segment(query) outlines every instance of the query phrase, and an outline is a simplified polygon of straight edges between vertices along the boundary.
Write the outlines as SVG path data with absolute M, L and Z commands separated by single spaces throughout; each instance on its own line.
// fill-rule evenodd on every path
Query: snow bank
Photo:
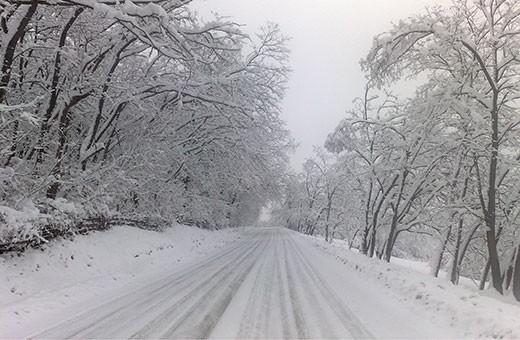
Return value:
M 445 279 L 437 278 L 427 275 L 427 268 L 419 263 L 414 265 L 408 260 L 398 260 L 394 263 L 388 263 L 375 259 L 370 259 L 365 256 L 346 249 L 344 245 L 330 244 L 314 238 L 312 242 L 315 247 L 356 271 L 364 278 L 374 282 L 394 294 L 404 303 L 413 308 L 427 309 L 434 317 L 441 314 L 451 321 L 449 326 L 457 329 L 468 338 L 520 338 L 520 305 L 508 298 L 487 295 L 492 295 L 489 291 L 483 292 L 467 287 L 455 286 Z
M 43 214 L 36 208 L 32 202 L 25 202 L 19 211 L 6 206 L 0 205 L 0 242 L 7 242 L 5 241 L 15 242 L 32 238 L 33 236 L 37 234 L 35 225 L 38 225 L 47 222 L 48 215 Z
M 218 231 L 211 231 L 180 225 L 169 227 L 163 232 L 154 232 L 126 226 L 115 227 L 110 230 L 77 237 L 73 240 L 55 240 L 44 246 L 42 250 L 30 249 L 20 255 L 12 253 L 0 255 L 0 325 L 0 338 L 9 338 L 30 333 L 30 329 L 42 329 L 52 320 L 60 320 L 85 308 L 90 304 L 94 306 L 112 296 L 124 293 L 133 287 L 141 286 L 167 275 L 173 268 L 182 266 L 184 262 L 197 258 L 238 239 L 240 234 L 235 228 Z

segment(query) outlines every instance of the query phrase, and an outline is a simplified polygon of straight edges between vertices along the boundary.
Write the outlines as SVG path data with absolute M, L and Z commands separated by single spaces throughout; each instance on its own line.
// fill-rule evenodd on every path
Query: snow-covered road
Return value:
M 241 240 L 230 245 L 220 251 L 187 266 L 156 282 L 119 296 L 96 307 L 68 319 L 32 336 L 36 338 L 314 338 L 442 338 L 457 337 L 435 324 L 427 317 L 408 310 L 383 292 L 377 291 L 356 277 L 355 273 L 345 273 L 345 267 L 315 249 L 308 240 L 297 234 L 287 230 L 275 228 L 265 228 L 248 231 Z

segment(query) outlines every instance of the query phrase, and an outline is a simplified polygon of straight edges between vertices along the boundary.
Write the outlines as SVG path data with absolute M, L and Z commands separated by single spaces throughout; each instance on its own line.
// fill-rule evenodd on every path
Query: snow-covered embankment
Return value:
M 520 304 L 513 301 L 513 297 L 506 297 L 496 296 L 489 291 L 482 292 L 475 288 L 463 286 L 454 286 L 447 280 L 443 278 L 436 278 L 407 267 L 425 267 L 420 264 L 410 266 L 410 262 L 395 258 L 395 263 L 388 263 L 375 259 L 371 259 L 350 250 L 344 244 L 329 244 L 321 239 L 314 238 L 312 241 L 314 246 L 347 266 L 349 270 L 356 270 L 359 275 L 386 290 L 414 310 L 428 310 L 434 319 L 437 315 L 442 315 L 446 319 L 451 320 L 449 327 L 457 329 L 468 338 L 520 338 Z
M 30 249 L 20 255 L 13 253 L 0 255 L 0 325 L 0 338 L 16 336 L 22 328 L 29 334 L 28 328 L 41 329 L 50 322 L 68 317 L 91 305 L 94 306 L 108 299 L 155 280 L 188 262 L 238 239 L 240 235 L 239 230 L 229 229 L 218 231 L 210 231 L 176 224 L 162 232 L 148 231 L 131 227 L 121 226 L 102 232 L 96 232 L 83 236 L 78 236 L 73 240 L 55 240 L 44 246 L 42 250 Z

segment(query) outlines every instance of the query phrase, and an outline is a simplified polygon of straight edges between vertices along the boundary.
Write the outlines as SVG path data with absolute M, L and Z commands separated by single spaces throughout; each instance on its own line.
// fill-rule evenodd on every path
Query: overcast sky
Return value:
M 208 17 L 213 12 L 226 16 L 238 23 L 244 24 L 243 30 L 250 34 L 255 32 L 268 21 L 278 23 L 283 33 L 292 38 L 288 46 L 292 50 L 290 64 L 293 70 L 283 106 L 283 117 L 293 137 L 300 145 L 290 163 L 299 171 L 305 159 L 312 156 L 313 145 L 322 145 L 328 135 L 345 115 L 345 111 L 351 107 L 353 99 L 362 95 L 365 81 L 358 62 L 367 55 L 374 36 L 390 28 L 391 24 L 412 15 L 424 12 L 424 7 L 440 4 L 449 4 L 450 0 L 193 0 L 192 7 L 204 17 Z

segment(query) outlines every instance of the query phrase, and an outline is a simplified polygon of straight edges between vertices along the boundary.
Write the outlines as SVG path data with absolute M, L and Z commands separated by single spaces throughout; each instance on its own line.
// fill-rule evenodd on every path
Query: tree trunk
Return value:
M 492 284 L 494 289 L 501 294 L 503 294 L 503 279 L 501 271 L 497 247 L 496 222 L 496 201 L 497 187 L 496 183 L 497 175 L 498 153 L 499 144 L 498 137 L 498 90 L 493 90 L 493 106 L 491 112 L 492 135 L 491 144 L 492 148 L 489 169 L 489 175 L 488 198 L 486 222 L 487 226 L 486 235 L 486 240 L 488 251 L 491 270 Z
M 327 209 L 325 225 L 325 241 L 329 242 L 330 237 L 329 236 L 329 228 L 330 228 L 329 224 L 331 207 L 332 203 L 332 197 L 330 196 L 329 195 L 327 205 Z M 331 240 L 330 241 L 331 243 Z
M 370 236 L 369 245 L 368 257 L 372 258 L 374 256 L 376 244 L 376 239 L 377 231 L 375 225 L 372 228 Z
M 7 158 L 4 164 L 4 168 L 10 166 L 12 158 L 15 156 L 17 148 L 17 142 L 19 126 L 19 120 L 15 120 L 13 123 L 12 136 L 11 147 L 9 148 L 9 152 L 7 156 Z
M 404 188 L 406 183 L 406 179 L 409 173 L 408 170 L 405 169 L 401 178 L 401 184 L 400 182 L 399 192 L 397 196 L 395 204 L 391 203 L 391 206 L 393 214 L 388 239 L 387 239 L 384 257 L 386 262 L 390 262 L 391 257 L 393 248 L 397 237 L 397 229 L 399 218 L 399 208 L 401 201 L 403 197 Z
M 355 239 L 359 231 L 359 227 L 358 230 L 357 228 L 349 243 L 349 250 L 352 249 L 353 245 L 355 241 Z
M 446 230 L 440 243 L 441 243 L 439 249 L 437 256 L 433 262 L 432 264 L 431 273 L 434 277 L 438 277 L 439 272 L 440 270 L 443 257 L 452 230 L 452 226 L 451 224 L 447 230 L 446 228 Z M 456 259 L 454 259 L 454 262 L 456 262 Z
M 330 243 L 332 243 L 335 236 L 335 233 L 337 229 L 337 223 L 336 223 L 333 228 L 329 242 Z
M 517 247 L 515 262 L 514 265 L 513 276 L 513 280 L 512 291 L 514 296 L 517 301 L 520 301 L 520 246 Z
M 484 290 L 485 288 L 486 283 L 490 268 L 491 265 L 489 259 L 486 263 L 485 267 L 482 274 L 481 279 L 479 286 L 479 290 Z
M 460 249 L 462 234 L 463 222 L 463 218 L 459 217 L 456 240 L 454 248 L 453 261 L 450 274 L 450 281 L 454 284 L 458 284 L 459 276 L 459 266 L 460 264 L 459 259 L 460 253 Z
M 73 97 L 70 103 L 68 103 L 62 111 L 59 123 L 59 142 L 55 157 L 56 163 L 54 167 L 51 172 L 55 177 L 59 179 L 62 174 L 62 162 L 67 150 L 67 132 L 70 126 L 70 110 L 82 100 L 86 98 L 91 94 L 88 91 L 87 93 Z M 60 181 L 56 179 L 49 187 L 47 191 L 47 198 L 55 199 L 59 191 L 60 185 Z
M 376 251 L 376 255 L 377 259 L 381 260 L 383 257 L 387 242 L 385 241 L 381 247 Z
M 384 258 L 386 262 L 390 262 L 390 261 L 392 254 L 393 247 L 395 243 L 397 224 L 397 210 L 394 211 L 394 215 L 392 218 L 389 235 L 386 243 L 386 247 L 384 253 Z
M 5 51 L 2 60 L 2 65 L 0 83 L 0 103 L 4 103 L 6 99 L 6 90 L 9 84 L 10 79 L 11 75 L 12 67 L 15 56 L 16 47 L 26 28 L 32 17 L 36 11 L 38 3 L 38 0 L 32 0 L 29 6 L 21 6 L 22 10 L 25 10 L 25 13 L 20 21 L 15 33 L 11 37 L 11 39 L 7 42 Z
M 329 238 L 329 228 L 328 223 L 326 223 L 325 228 L 325 241 L 328 242 Z
M 367 226 L 365 226 L 363 232 L 361 240 L 360 250 L 363 255 L 367 255 L 368 251 L 368 239 L 370 228 Z
M 58 98 L 60 93 L 59 84 L 62 64 L 61 63 L 62 55 L 63 51 L 62 50 L 67 40 L 68 33 L 76 20 L 85 9 L 82 7 L 78 7 L 65 25 L 60 35 L 53 67 L 53 71 L 50 92 L 49 102 L 41 124 L 40 133 L 38 144 L 39 149 L 36 155 L 36 160 L 37 164 L 43 164 L 43 156 L 46 152 L 45 139 L 51 128 L 55 110 L 58 103 Z
M 503 291 L 505 292 L 509 290 L 513 277 L 514 272 L 514 268 L 517 250 L 515 249 L 512 256 L 511 260 L 508 264 L 507 266 L 504 266 L 505 270 L 503 277 Z

